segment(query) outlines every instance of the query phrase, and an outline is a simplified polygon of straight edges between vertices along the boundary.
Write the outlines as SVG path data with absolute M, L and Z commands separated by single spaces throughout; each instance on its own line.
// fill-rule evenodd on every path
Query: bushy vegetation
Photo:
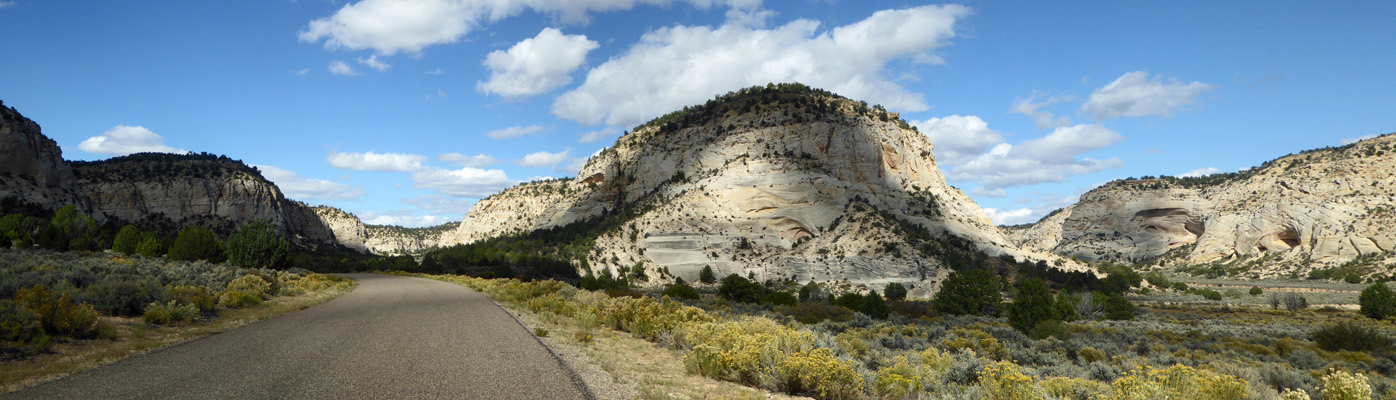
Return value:
M 956 315 L 983 315 L 992 316 L 997 314 L 1002 302 L 1000 291 L 1000 280 L 992 271 L 985 269 L 970 269 L 952 272 L 941 284 L 940 290 L 935 294 L 933 302 L 937 311 L 947 314 Z
M 467 285 L 504 303 L 561 321 L 573 321 L 578 332 L 566 334 L 584 346 L 596 339 L 594 328 L 612 328 L 675 350 L 691 373 L 797 395 L 825 398 L 1152 399 L 1328 398 L 1344 393 L 1385 393 L 1392 388 L 1390 377 L 1396 368 L 1387 353 L 1326 350 L 1311 339 L 1307 321 L 1256 320 L 1247 313 L 1206 315 L 1137 312 L 1134 306 L 1118 307 L 1135 319 L 1109 320 L 1105 310 L 1125 297 L 1113 292 L 1072 294 L 1059 289 L 1056 296 L 1023 293 L 1023 287 L 1038 285 L 1021 281 L 1015 298 L 1044 300 L 1053 313 L 1064 307 L 1080 312 L 1075 322 L 1049 320 L 1034 327 L 1050 333 L 1029 336 L 1016 329 L 1010 318 L 939 314 L 910 318 L 892 311 L 882 322 L 842 306 L 860 298 L 865 305 L 871 293 L 851 291 L 828 302 L 809 298 L 792 306 L 769 307 L 717 297 L 680 302 L 670 298 L 614 296 L 574 288 L 558 281 L 493 280 L 456 276 L 432 277 Z M 1298 318 L 1287 313 L 1274 318 Z
M 1396 316 L 1396 296 L 1385 283 L 1375 283 L 1362 291 L 1359 296 L 1359 302 L 1361 313 L 1369 318 L 1381 320 L 1392 316 Z
M 268 221 L 262 219 L 258 219 L 242 227 L 228 238 L 226 245 L 228 260 L 233 265 L 252 268 L 276 268 L 281 267 L 289 248 L 287 240 L 274 230 Z

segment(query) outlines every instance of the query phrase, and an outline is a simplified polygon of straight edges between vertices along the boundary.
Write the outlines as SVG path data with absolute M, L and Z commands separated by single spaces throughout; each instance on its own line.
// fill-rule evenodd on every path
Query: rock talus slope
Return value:
M 1266 258 L 1250 272 L 1259 276 L 1288 275 L 1341 264 L 1362 256 L 1377 256 L 1396 250 L 1396 135 L 1387 135 L 1341 147 L 1315 150 L 1283 157 L 1246 171 L 1195 178 L 1157 178 L 1115 181 L 1084 194 L 1079 202 L 1031 226 L 1009 231 L 1019 245 L 1095 260 L 1118 260 L 1139 261 L 1167 255 L 1162 261 L 1181 265 L 1214 263 L 1229 264 Z

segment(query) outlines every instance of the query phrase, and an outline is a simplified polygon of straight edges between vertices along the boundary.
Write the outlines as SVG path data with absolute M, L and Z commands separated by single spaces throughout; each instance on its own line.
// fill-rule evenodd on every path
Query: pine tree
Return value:
M 242 227 L 228 238 L 226 245 L 228 260 L 233 265 L 252 268 L 272 268 L 280 266 L 287 254 L 288 242 L 272 228 L 269 222 L 263 219 L 258 219 Z
M 716 282 L 716 278 L 711 266 L 707 266 L 705 265 L 700 274 L 700 282 L 707 284 L 711 284 Z
M 112 247 L 112 251 L 128 255 L 136 254 L 136 250 L 142 239 L 142 234 L 139 228 L 132 225 L 126 225 L 120 229 L 115 238 Z
M 950 273 L 933 299 L 933 306 L 937 311 L 948 314 L 961 315 L 997 315 L 999 306 L 1002 300 L 999 292 L 999 278 L 989 269 L 967 269 Z
M 1009 314 L 1008 318 L 1010 325 L 1021 332 L 1026 333 L 1040 323 L 1050 320 L 1055 320 L 1053 309 L 1053 300 L 1049 290 L 1042 280 L 1033 278 L 1020 281 L 1017 287 L 1017 293 L 1009 309 Z
M 888 317 L 889 313 L 889 309 L 887 304 L 879 294 L 874 290 L 870 290 L 858 311 L 864 314 L 877 319 L 884 319 Z
M 1360 310 L 1362 314 L 1370 318 L 1380 320 L 1392 316 L 1396 316 L 1396 296 L 1385 283 L 1378 282 L 1371 285 L 1361 292 L 1359 298 Z
M 907 295 L 907 289 L 902 284 L 895 282 L 887 284 L 884 289 L 884 294 L 887 301 L 901 301 L 905 299 Z

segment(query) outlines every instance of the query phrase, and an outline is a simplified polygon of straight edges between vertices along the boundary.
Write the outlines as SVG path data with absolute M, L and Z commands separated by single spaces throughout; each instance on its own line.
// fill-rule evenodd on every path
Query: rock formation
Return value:
M 1143 261 L 1157 259 L 1167 265 L 1211 264 L 1242 269 L 1254 276 L 1289 276 L 1338 265 L 1362 256 L 1384 257 L 1396 247 L 1396 145 L 1396 135 L 1387 135 L 1341 147 L 1315 150 L 1280 158 L 1246 171 L 1195 178 L 1152 178 L 1115 181 L 1084 194 L 1078 203 L 1049 216 L 1031 226 L 1009 231 L 1022 246 L 1093 260 Z
M 600 235 L 586 260 L 589 267 L 613 270 L 638 264 L 692 280 L 707 265 L 722 275 L 733 273 L 767 279 L 842 281 L 879 287 L 887 282 L 905 282 L 914 287 L 927 287 L 946 272 L 939 260 L 924 253 L 908 236 L 919 230 L 933 237 L 955 236 L 990 254 L 1052 260 L 1059 258 L 1049 253 L 1023 251 L 991 224 L 982 209 L 959 190 L 948 186 L 936 164 L 927 137 L 882 109 L 797 85 L 747 89 L 652 121 L 621 137 L 614 145 L 588 160 L 576 178 L 527 183 L 479 201 L 456 230 L 442 237 L 443 244 L 461 243 L 627 214 L 623 224 Z
M 71 190 L 75 180 L 72 170 L 62 157 L 61 150 L 54 141 L 42 134 L 38 124 L 0 102 L 0 154 L 5 155 L 0 161 L 0 198 L 10 198 L 51 208 L 67 204 L 82 205 L 80 196 Z

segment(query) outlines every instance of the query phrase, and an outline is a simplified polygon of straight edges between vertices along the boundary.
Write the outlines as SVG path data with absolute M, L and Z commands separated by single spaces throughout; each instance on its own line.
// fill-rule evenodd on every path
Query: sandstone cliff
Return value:
M 1195 178 L 1157 178 L 1115 181 L 1084 194 L 1078 203 L 1025 228 L 1014 230 L 1010 233 L 1020 245 L 1093 260 L 1158 261 L 1166 265 L 1210 264 L 1255 276 L 1301 275 L 1313 269 L 1332 267 L 1364 256 L 1385 258 L 1396 246 L 1396 157 L 1396 135 L 1387 135 L 1341 147 L 1316 150 L 1283 157 L 1246 171 Z
M 623 223 L 599 236 L 587 257 L 589 267 L 613 269 L 639 264 L 693 280 L 705 265 L 720 273 L 756 274 L 761 279 L 840 281 L 878 286 L 894 280 L 925 288 L 946 272 L 930 245 L 910 238 L 920 231 L 935 237 L 959 237 L 989 254 L 1052 260 L 1056 255 L 1023 251 L 991 224 L 983 211 L 959 190 L 948 186 L 934 160 L 931 143 L 894 114 L 821 91 L 812 91 L 800 85 L 747 89 L 655 120 L 620 138 L 614 145 L 591 158 L 576 178 L 524 184 L 478 202 L 456 230 L 442 237 L 443 244 L 463 243 L 625 214 Z
M 81 197 L 71 189 L 75 181 L 72 170 L 62 157 L 61 150 L 54 141 L 43 135 L 38 124 L 0 102 L 0 152 L 3 156 L 0 160 L 0 198 L 12 198 L 50 208 L 55 208 L 67 204 L 83 206 Z

